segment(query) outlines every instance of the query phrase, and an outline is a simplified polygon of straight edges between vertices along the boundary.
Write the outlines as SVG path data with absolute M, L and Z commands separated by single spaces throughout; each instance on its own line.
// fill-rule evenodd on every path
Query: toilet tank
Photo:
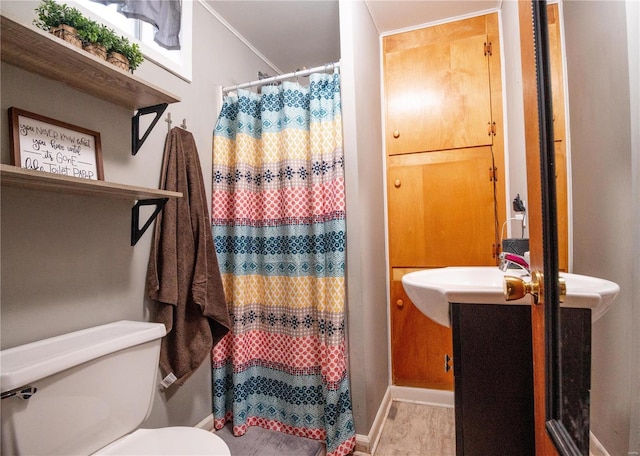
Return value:
M 166 333 L 164 324 L 128 321 L 120 321 L 59 336 L 0 351 L 1 421 L 1 455 L 88 455 L 136 429 L 146 418 L 152 405 L 157 379 L 157 370 L 161 339 Z M 28 386 L 37 390 L 28 397 L 30 393 L 21 394 Z

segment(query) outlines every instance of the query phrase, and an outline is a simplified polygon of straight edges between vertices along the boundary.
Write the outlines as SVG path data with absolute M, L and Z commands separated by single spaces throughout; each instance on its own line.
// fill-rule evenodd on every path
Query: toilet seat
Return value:
M 94 454 L 99 455 L 118 455 L 123 456 L 127 455 L 136 456 L 148 455 L 163 456 L 191 455 L 210 456 L 230 456 L 230 450 L 222 439 L 213 433 L 203 429 L 183 426 L 154 429 L 139 429 L 110 444 Z

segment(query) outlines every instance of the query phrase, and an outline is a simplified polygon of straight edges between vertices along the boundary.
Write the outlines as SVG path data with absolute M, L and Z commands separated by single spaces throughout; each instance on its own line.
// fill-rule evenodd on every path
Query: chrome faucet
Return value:
M 530 268 L 528 263 L 525 258 L 519 255 L 507 252 L 502 252 L 499 256 L 501 262 L 499 267 L 501 271 L 506 272 L 510 264 L 512 264 L 522 269 L 528 274 L 530 274 Z

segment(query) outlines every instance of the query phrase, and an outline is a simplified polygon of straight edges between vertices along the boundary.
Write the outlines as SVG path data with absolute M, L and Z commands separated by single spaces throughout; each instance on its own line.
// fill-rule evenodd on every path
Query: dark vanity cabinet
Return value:
M 590 383 L 591 361 L 591 309 L 561 308 L 561 346 L 560 350 L 562 374 L 561 381 L 562 422 L 580 453 L 585 456 L 589 456 L 590 410 Z
M 451 304 L 451 321 L 453 333 L 456 440 L 456 452 L 458 456 L 513 455 L 526 456 L 535 454 L 532 351 L 531 332 L 531 308 L 525 305 L 463 304 Z M 581 421 L 575 436 L 578 440 L 585 440 L 588 455 L 588 430 L 590 374 L 590 310 L 563 308 L 561 316 L 563 323 L 563 365 L 574 373 L 571 380 L 563 383 L 563 397 L 576 406 L 568 420 Z
M 456 455 L 535 455 L 531 326 L 530 310 L 529 306 L 515 305 L 451 304 L 451 315 L 453 334 L 456 438 Z

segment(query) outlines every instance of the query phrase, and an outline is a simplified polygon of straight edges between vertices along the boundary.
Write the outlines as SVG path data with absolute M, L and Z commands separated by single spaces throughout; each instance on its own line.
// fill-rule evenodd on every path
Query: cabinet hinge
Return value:
M 488 136 L 496 136 L 497 132 L 496 123 L 494 122 L 488 122 L 487 125 L 487 132 Z
M 484 55 L 487 56 L 492 56 L 492 43 L 490 42 L 485 42 L 484 45 Z
M 448 354 L 445 354 L 444 357 L 444 372 L 447 373 L 451 370 L 452 367 L 450 363 L 451 363 L 452 359 Z
M 500 252 L 500 246 L 497 244 L 492 244 L 492 256 L 493 258 L 497 258 L 499 256 Z
M 497 167 L 494 166 L 489 168 L 489 181 L 492 182 L 496 182 L 498 181 L 497 172 Z

